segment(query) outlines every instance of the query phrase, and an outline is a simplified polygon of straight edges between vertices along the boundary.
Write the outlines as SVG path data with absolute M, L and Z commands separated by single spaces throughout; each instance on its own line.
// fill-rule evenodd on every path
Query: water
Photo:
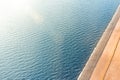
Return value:
M 78 76 L 86 62 L 90 54 L 94 48 L 110 20 L 120 2 L 119 0 L 28 0 L 30 1 L 24 0 L 6 0 L 2 1 L 2 0 L 0 2 L 0 80 L 76 80 Z

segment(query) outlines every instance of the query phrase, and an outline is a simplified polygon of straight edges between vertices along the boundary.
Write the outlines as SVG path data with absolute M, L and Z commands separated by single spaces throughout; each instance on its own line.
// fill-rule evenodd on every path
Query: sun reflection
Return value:
M 17 13 L 18 11 L 27 9 L 29 5 L 29 0 L 0 0 L 0 12 L 3 13 L 8 13 L 6 12 L 13 13 Z
M 10 28 L 9 25 L 8 25 L 11 20 L 15 19 L 16 16 L 19 16 L 19 14 L 24 13 L 26 13 L 24 12 L 28 9 L 29 3 L 29 1 L 27 0 L 0 0 L 0 34 L 5 34 L 3 35 L 7 34 Z
M 0 33 L 7 32 L 9 28 L 9 26 L 7 25 L 6 27 L 6 23 L 7 24 L 11 23 L 10 21 L 15 20 L 16 22 L 18 20 L 19 22 L 19 17 L 23 17 L 23 19 L 27 17 L 25 16 L 29 16 L 31 20 L 32 18 L 33 20 L 33 22 L 37 24 L 41 23 L 42 21 L 43 23 L 43 16 L 32 7 L 32 3 L 30 2 L 33 0 L 0 0 Z M 12 23 L 16 24 L 15 23 L 14 21 Z M 26 24 L 27 26 L 27 23 Z

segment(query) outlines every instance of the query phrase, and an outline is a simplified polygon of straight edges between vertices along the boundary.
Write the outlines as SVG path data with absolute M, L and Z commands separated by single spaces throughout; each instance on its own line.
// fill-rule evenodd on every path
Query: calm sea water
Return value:
M 6 0 L 2 1 L 2 0 L 0 2 L 0 80 L 76 80 L 87 60 L 98 41 L 100 37 L 105 29 L 120 2 L 120 0 L 27 0 Z

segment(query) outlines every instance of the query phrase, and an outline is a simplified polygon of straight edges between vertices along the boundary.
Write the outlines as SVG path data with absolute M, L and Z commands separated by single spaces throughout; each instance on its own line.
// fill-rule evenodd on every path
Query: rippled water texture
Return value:
M 120 2 L 119 0 L 0 0 L 0 80 L 76 80 L 78 76 L 86 62 L 89 56 L 106 27 Z

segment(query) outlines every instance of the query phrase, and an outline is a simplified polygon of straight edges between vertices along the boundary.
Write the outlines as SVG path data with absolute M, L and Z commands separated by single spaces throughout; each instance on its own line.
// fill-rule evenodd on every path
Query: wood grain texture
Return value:
M 116 11 L 113 17 L 112 18 L 112 19 L 108 25 L 106 29 L 100 39 L 98 43 L 94 49 L 86 64 L 85 65 L 85 66 L 78 78 L 78 80 L 89 80 L 94 69 L 95 68 L 98 61 L 103 52 L 104 49 L 112 33 L 119 19 L 120 15 L 120 6 L 119 6 Z
M 119 80 L 120 78 L 120 40 L 116 50 L 113 58 L 107 72 L 105 76 L 105 79 L 103 80 Z
M 120 19 L 119 19 L 111 36 L 102 54 L 93 72 L 91 76 L 90 80 L 104 80 L 105 75 L 108 68 L 114 55 L 116 49 L 120 36 Z

